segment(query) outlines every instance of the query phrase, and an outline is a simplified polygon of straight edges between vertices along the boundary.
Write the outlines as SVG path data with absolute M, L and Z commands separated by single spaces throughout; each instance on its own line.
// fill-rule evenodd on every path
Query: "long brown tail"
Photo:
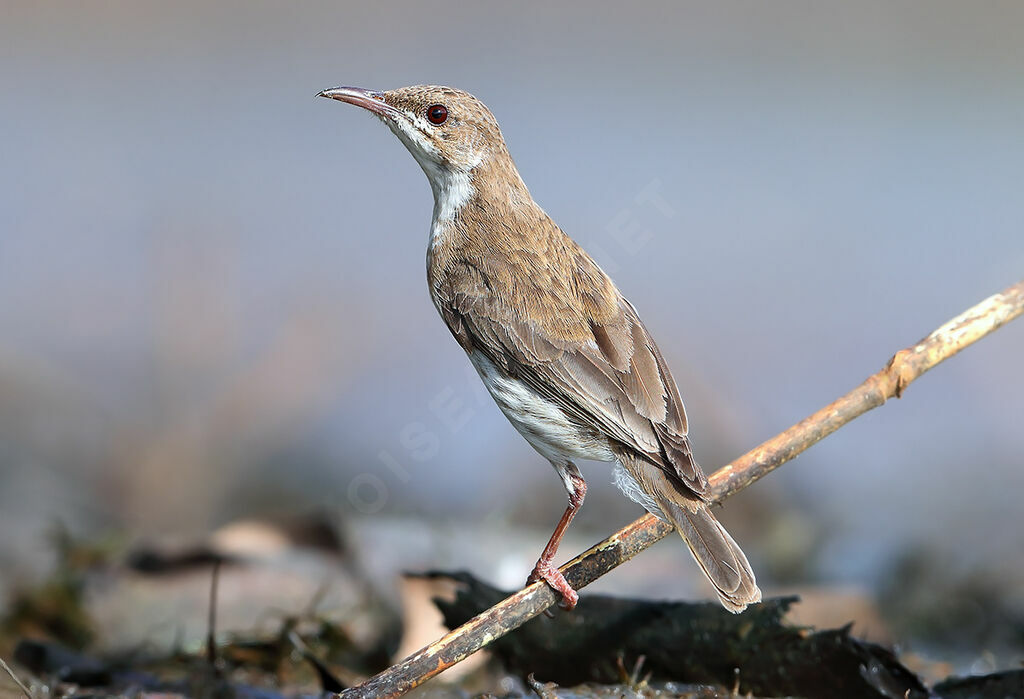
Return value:
M 723 606 L 734 614 L 743 611 L 747 605 L 761 601 L 761 592 L 757 586 L 754 574 L 743 552 L 730 535 L 703 503 L 698 501 L 687 502 L 681 505 L 666 497 L 662 497 L 657 499 L 663 511 L 671 520 L 689 548 L 691 553 L 716 590 Z
M 742 550 L 700 499 L 681 482 L 673 482 L 662 470 L 647 462 L 632 458 L 624 458 L 620 461 L 643 491 L 646 497 L 627 492 L 632 497 L 651 509 L 651 505 L 657 505 L 663 515 L 673 523 L 687 545 L 692 555 L 716 590 L 723 607 L 734 613 L 741 612 L 747 605 L 761 601 L 761 594 L 753 572 Z

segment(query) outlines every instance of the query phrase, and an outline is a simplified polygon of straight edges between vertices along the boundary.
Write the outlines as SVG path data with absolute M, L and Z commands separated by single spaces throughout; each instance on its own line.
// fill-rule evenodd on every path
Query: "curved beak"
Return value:
M 361 107 L 381 117 L 395 118 L 401 112 L 385 102 L 383 92 L 354 87 L 335 87 L 320 92 L 317 96 L 334 99 Z

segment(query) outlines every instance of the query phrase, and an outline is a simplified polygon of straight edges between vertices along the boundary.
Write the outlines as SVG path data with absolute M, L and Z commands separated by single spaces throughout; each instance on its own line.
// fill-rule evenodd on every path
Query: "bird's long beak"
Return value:
M 334 99 L 352 104 L 363 108 L 381 117 L 393 118 L 401 112 L 385 102 L 382 92 L 355 87 L 335 87 L 320 92 L 317 96 Z

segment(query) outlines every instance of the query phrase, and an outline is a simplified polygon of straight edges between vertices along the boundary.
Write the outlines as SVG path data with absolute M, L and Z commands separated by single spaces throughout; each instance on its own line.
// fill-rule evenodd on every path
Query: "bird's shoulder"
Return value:
M 623 299 L 615 285 L 586 252 L 538 208 L 481 220 L 481 212 L 467 211 L 460 222 L 461 230 L 453 232 L 447 250 L 432 251 L 428 274 L 436 303 L 456 308 L 460 313 L 480 314 L 492 321 L 514 326 L 526 325 L 549 342 L 565 349 L 594 341 L 593 328 L 621 322 Z

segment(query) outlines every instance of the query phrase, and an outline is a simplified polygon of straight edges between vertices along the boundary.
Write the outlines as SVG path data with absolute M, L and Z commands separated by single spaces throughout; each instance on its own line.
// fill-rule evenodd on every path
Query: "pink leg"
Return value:
M 566 530 L 583 503 L 587 487 L 584 480 L 576 467 L 570 463 L 564 471 L 557 467 L 559 471 L 565 473 L 568 485 L 571 481 L 568 505 L 527 581 L 528 585 L 543 579 L 551 587 L 562 595 L 563 601 L 561 606 L 567 610 L 572 610 L 577 604 L 579 597 L 576 591 L 571 587 L 557 567 L 552 563 Z

